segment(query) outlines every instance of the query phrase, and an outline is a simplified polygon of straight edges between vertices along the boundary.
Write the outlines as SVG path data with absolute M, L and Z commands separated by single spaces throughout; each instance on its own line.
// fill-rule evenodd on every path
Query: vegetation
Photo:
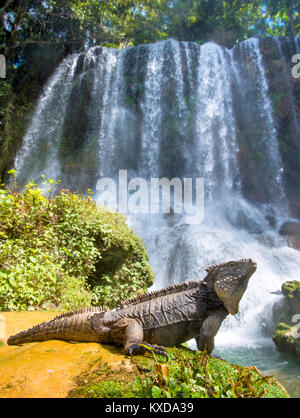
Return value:
M 230 364 L 223 360 L 210 358 L 205 352 L 193 352 L 185 347 L 168 349 L 168 353 L 170 358 L 168 364 L 160 364 L 156 357 L 137 356 L 133 360 L 135 367 L 134 371 L 122 370 L 115 371 L 100 361 L 98 367 L 94 367 L 92 372 L 82 375 L 78 381 L 78 387 L 70 392 L 69 397 L 106 398 L 120 398 L 124 397 L 147 398 L 287 398 L 288 396 L 284 388 L 271 377 L 265 377 L 255 368 L 246 368 Z
M 44 183 L 48 190 L 48 197 L 44 197 L 42 191 L 33 182 L 27 185 L 24 192 L 16 193 L 16 183 L 12 193 L 3 188 L 0 191 L 0 310 L 67 309 L 93 305 L 115 306 L 118 301 L 133 296 L 139 291 L 145 291 L 153 282 L 153 274 L 147 262 L 147 256 L 142 242 L 127 226 L 124 217 L 117 213 L 98 208 L 89 195 L 84 196 L 64 190 L 52 198 L 55 181 L 49 180 Z M 12 172 L 15 178 L 16 173 Z
M 264 3 L 266 10 L 267 16 L 269 19 L 266 29 L 268 34 L 276 36 L 296 36 L 299 34 L 300 26 L 300 8 L 298 0 L 265 0 Z

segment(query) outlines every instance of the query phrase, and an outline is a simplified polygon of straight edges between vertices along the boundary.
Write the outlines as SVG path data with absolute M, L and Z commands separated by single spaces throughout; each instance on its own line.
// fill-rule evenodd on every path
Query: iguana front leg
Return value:
M 214 348 L 214 339 L 223 321 L 228 314 L 225 310 L 220 310 L 215 312 L 205 319 L 201 327 L 199 336 L 195 338 L 196 340 L 198 351 L 202 351 L 206 350 L 208 354 L 211 354 Z
M 114 335 L 118 334 L 118 337 L 123 334 L 123 342 L 124 348 L 127 354 L 132 355 L 136 352 L 147 350 L 148 351 L 165 356 L 168 360 L 168 356 L 165 348 L 160 346 L 150 344 L 144 341 L 143 340 L 143 329 L 139 322 L 134 319 L 128 318 L 123 318 L 115 323 L 112 327 Z

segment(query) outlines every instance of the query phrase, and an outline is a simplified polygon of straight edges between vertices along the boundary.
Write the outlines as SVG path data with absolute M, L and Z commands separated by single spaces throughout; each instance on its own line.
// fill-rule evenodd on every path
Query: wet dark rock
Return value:
M 267 215 L 266 218 L 266 219 L 268 222 L 271 228 L 276 228 L 277 224 L 277 221 L 275 217 L 271 215 Z
M 235 225 L 241 228 L 242 229 L 246 230 L 251 234 L 258 234 L 258 235 L 263 233 L 263 231 L 259 225 L 252 219 L 247 216 L 243 211 L 239 211 L 237 220 L 236 221 Z
M 281 227 L 279 233 L 283 236 L 287 238 L 289 245 L 298 250 L 300 250 L 300 222 L 285 222 Z

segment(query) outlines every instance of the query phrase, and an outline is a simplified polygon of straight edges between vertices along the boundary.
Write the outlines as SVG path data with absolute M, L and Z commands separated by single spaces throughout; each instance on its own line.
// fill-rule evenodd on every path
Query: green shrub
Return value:
M 145 291 L 153 282 L 153 274 L 147 261 L 148 257 L 142 241 L 129 229 L 123 216 L 103 208 L 98 208 L 89 195 L 87 197 L 63 189 L 55 198 L 50 197 L 54 180 L 49 180 L 50 189 L 46 198 L 36 184 L 30 182 L 22 193 L 12 192 L 0 188 L 0 310 L 68 309 L 99 304 L 110 307 L 115 306 L 118 301 L 133 296 L 139 291 Z

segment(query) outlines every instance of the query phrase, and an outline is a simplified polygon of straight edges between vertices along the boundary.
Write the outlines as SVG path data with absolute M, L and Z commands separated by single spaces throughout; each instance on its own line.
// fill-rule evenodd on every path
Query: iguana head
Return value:
M 215 265 L 208 268 L 206 270 L 209 274 L 210 281 L 213 286 L 215 291 L 230 314 L 235 315 L 239 309 L 239 303 L 243 295 L 247 288 L 248 282 L 250 278 L 257 268 L 257 264 L 249 258 L 237 261 L 230 261 L 217 266 Z

